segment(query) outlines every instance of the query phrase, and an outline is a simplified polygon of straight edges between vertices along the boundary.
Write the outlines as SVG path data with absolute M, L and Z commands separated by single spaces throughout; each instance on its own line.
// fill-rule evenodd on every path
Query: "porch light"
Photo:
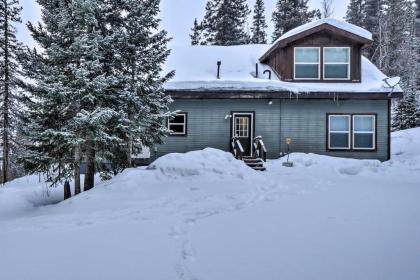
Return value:
M 268 102 L 268 105 L 272 105 L 273 103 L 272 99 L 271 101 L 270 99 Z

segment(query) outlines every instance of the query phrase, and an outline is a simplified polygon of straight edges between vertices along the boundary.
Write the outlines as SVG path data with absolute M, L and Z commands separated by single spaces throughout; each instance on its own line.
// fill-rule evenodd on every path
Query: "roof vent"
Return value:
M 271 80 L 272 75 L 272 71 L 270 70 L 266 70 L 262 73 L 264 74 L 268 73 L 269 75 L 269 80 Z

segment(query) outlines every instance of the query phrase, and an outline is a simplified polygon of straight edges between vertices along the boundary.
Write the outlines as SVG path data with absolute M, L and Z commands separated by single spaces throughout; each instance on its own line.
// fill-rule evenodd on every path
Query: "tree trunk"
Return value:
M 86 168 L 84 182 L 84 191 L 91 190 L 94 186 L 95 165 L 95 149 L 93 141 L 89 140 L 86 144 Z
M 127 167 L 130 168 L 133 166 L 132 158 L 133 148 L 133 141 L 131 139 L 128 141 L 127 148 L 127 152 L 126 150 L 127 156 Z
M 81 189 L 80 172 L 80 164 L 81 158 L 80 149 L 80 145 L 77 145 L 75 149 L 74 160 L 75 161 L 74 166 L 74 177 L 75 195 L 81 193 Z
M 71 198 L 71 192 L 70 185 L 69 181 L 65 181 L 64 186 L 64 200 Z
M 8 27 L 9 21 L 7 13 L 8 8 L 7 5 L 8 5 L 7 1 L 4 1 L 5 8 L 4 31 L 4 40 L 5 44 L 4 49 L 4 82 L 3 117 L 3 148 L 2 171 L 2 183 L 5 184 L 8 180 L 9 155 L 9 102 L 10 78 L 9 67 L 9 38 Z

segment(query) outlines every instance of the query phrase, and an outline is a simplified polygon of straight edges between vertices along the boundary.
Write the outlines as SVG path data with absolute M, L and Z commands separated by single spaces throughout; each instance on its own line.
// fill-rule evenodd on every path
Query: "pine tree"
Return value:
M 30 152 L 25 159 L 26 166 L 33 172 L 47 172 L 52 184 L 77 177 L 78 164 L 82 154 L 86 165 L 84 191 L 94 187 L 94 172 L 99 171 L 104 179 L 132 165 L 131 156 L 144 146 L 150 146 L 160 142 L 166 131 L 164 119 L 167 114 L 170 98 L 164 94 L 163 84 L 173 73 L 161 78 L 161 66 L 169 54 L 167 47 L 168 40 L 166 32 L 159 30 L 159 0 L 106 0 L 102 1 L 92 0 L 56 1 L 53 5 L 50 0 L 38 1 L 42 8 L 44 24 L 36 27 L 31 24 L 29 26 L 34 38 L 45 51 L 42 55 L 34 51 L 29 52 L 29 61 L 26 67 L 28 76 L 37 83 L 27 85 L 32 97 L 27 106 L 30 108 L 27 118 L 30 122 L 26 128 Z M 111 171 L 104 163 L 112 163 Z
M 190 34 L 191 41 L 191 45 L 198 45 L 202 44 L 202 33 L 203 29 L 202 27 L 202 23 L 199 24 L 197 18 L 195 18 L 193 26 L 192 30 L 191 28 L 192 34 Z
M 420 73 L 419 54 L 420 42 L 416 36 L 415 20 L 416 14 L 415 8 L 409 0 L 398 2 L 394 0 L 390 0 L 387 4 L 387 15 L 388 25 L 385 33 L 387 36 L 387 55 L 385 60 L 384 71 L 390 75 L 398 75 L 402 77 L 401 85 L 404 91 L 404 97 L 397 101 L 393 123 L 393 128 L 397 130 L 417 127 L 420 123 L 420 110 L 418 100 L 418 94 L 417 79 Z M 398 32 L 395 36 L 394 32 Z
M 265 10 L 264 1 L 262 0 L 257 0 L 254 9 L 253 24 L 251 29 L 252 33 L 252 35 L 251 42 L 255 44 L 266 44 L 267 42 L 267 35 L 266 30 L 268 27 L 265 16 Z
M 206 4 L 205 11 L 205 15 L 203 20 L 201 24 L 202 24 L 203 34 L 203 40 L 202 44 L 207 45 L 214 45 L 216 32 L 216 25 L 218 18 L 218 12 L 220 8 L 222 1 L 223 0 L 209 0 Z
M 208 0 L 206 6 L 206 10 L 204 18 L 202 22 L 202 32 L 203 40 L 200 44 L 207 45 L 220 45 L 224 46 L 246 44 L 250 42 L 250 37 L 246 30 L 247 18 L 250 12 L 245 0 Z
M 420 0 L 416 0 L 416 11 L 415 28 L 415 32 L 417 40 L 417 42 L 420 42 Z M 420 92 L 420 70 L 417 77 L 417 87 Z M 418 50 L 418 54 L 419 58 L 417 64 L 418 65 L 420 65 L 420 47 Z
M 18 58 L 22 50 L 22 44 L 17 41 L 16 34 L 17 33 L 16 24 L 21 23 L 20 14 L 22 8 L 19 4 L 19 0 L 0 0 L 0 84 L 1 106 L 1 136 L 2 144 L 2 173 L 1 180 L 3 184 L 9 181 L 16 163 L 18 144 L 18 140 L 16 137 L 18 112 L 20 111 L 18 92 L 19 87 L 21 83 L 21 73 Z
M 416 21 L 415 19 L 416 25 L 415 25 L 416 27 L 416 36 L 419 37 L 420 37 L 420 0 L 416 0 Z
M 273 41 L 275 41 L 282 35 L 288 31 L 299 26 L 309 22 L 315 18 L 320 18 L 321 14 L 319 10 L 308 11 L 308 0 L 278 0 L 275 11 L 274 11 L 272 20 L 274 23 L 274 32 L 272 36 Z
M 334 10 L 332 4 L 333 0 L 322 0 L 321 5 L 321 13 L 323 18 L 329 18 L 333 16 L 334 12 Z
M 420 112 L 419 108 L 418 95 L 413 92 L 405 92 L 403 98 L 397 102 L 394 111 L 393 122 L 392 124 L 393 130 L 401 130 L 405 129 L 414 128 L 418 126 L 420 121 Z
M 246 31 L 247 18 L 250 12 L 245 0 L 222 0 L 218 10 L 217 11 L 217 18 L 216 23 L 214 27 L 215 31 L 214 40 L 214 45 L 226 46 L 235 45 L 247 44 L 250 40 L 250 39 Z
M 362 26 L 371 32 L 373 36 L 373 42 L 371 46 L 365 50 L 365 54 L 375 65 L 379 66 L 381 62 L 379 62 L 381 54 L 381 45 L 384 41 L 381 36 L 381 32 L 383 32 L 384 25 L 386 21 L 383 16 L 383 0 L 365 0 L 363 16 L 364 16 L 364 23 Z
M 348 6 L 346 14 L 346 18 L 345 18 L 347 22 L 351 23 L 360 27 L 365 27 L 365 0 L 351 0 Z
M 408 76 L 405 74 L 411 70 L 407 67 L 406 54 L 407 47 L 409 48 L 408 43 L 412 41 L 413 19 L 413 13 L 411 2 L 410 0 L 386 0 L 384 4 L 386 8 L 385 11 L 386 26 L 382 29 L 381 37 L 382 35 L 384 39 L 384 53 L 383 64 L 381 68 L 388 76 Z
M 165 76 L 161 76 L 162 67 L 170 52 L 167 47 L 169 40 L 167 32 L 159 29 L 159 0 L 145 0 L 140 4 L 135 0 L 124 0 L 128 13 L 123 20 L 123 36 L 119 50 L 122 60 L 122 69 L 121 76 L 125 76 L 124 87 L 120 95 L 119 106 L 127 121 L 128 148 L 126 152 L 126 161 L 119 159 L 119 146 L 107 160 L 112 161 L 114 169 L 130 167 L 132 163 L 131 155 L 139 153 L 143 147 L 151 147 L 156 144 L 161 144 L 167 130 L 165 123 L 170 99 L 164 92 L 163 84 L 175 74 L 171 72 Z
M 95 0 L 55 1 L 40 0 L 44 22 L 37 26 L 27 24 L 34 39 L 44 50 L 42 55 L 35 50 L 28 53 L 28 62 L 25 66 L 25 74 L 35 82 L 27 85 L 31 98 L 27 103 L 29 111 L 26 117 L 29 122 L 26 132 L 27 142 L 29 152 L 24 159 L 26 166 L 30 171 L 47 173 L 49 182 L 53 185 L 63 181 L 72 179 L 75 174 L 75 167 L 78 163 L 75 159 L 76 151 L 78 147 L 84 152 L 87 169 L 84 186 L 86 190 L 92 188 L 94 184 L 93 175 L 95 163 L 95 154 L 98 148 L 107 146 L 118 145 L 120 139 L 114 135 L 110 125 L 114 120 L 120 118 L 119 112 L 113 110 L 112 105 L 117 103 L 118 96 L 113 89 L 118 88 L 119 77 L 113 75 L 109 65 L 109 53 L 112 49 L 113 39 L 112 34 L 107 34 L 106 24 L 98 17 L 104 15 L 104 11 L 100 9 L 99 3 Z

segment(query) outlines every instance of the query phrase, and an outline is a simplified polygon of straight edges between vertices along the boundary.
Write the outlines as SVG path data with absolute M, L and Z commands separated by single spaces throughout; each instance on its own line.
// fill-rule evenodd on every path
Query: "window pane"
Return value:
M 239 137 L 248 137 L 249 127 L 249 118 L 247 117 L 236 117 L 235 122 L 236 123 L 235 127 L 236 127 L 235 131 L 235 135 Z
M 170 124 L 169 126 L 169 130 L 170 130 L 174 133 L 180 133 L 184 134 L 185 133 L 184 129 L 184 125 L 174 125 Z
M 346 79 L 349 77 L 348 72 L 348 65 L 346 64 L 325 64 L 325 72 L 324 74 L 325 78 L 345 79 Z
M 372 116 L 354 116 L 354 131 L 365 132 L 373 132 L 374 130 L 374 121 L 373 123 L 374 117 Z
M 295 62 L 300 63 L 319 63 L 319 49 L 317 48 L 296 48 L 295 51 Z
M 170 120 L 170 123 L 184 123 L 185 119 L 185 115 L 181 114 L 180 115 L 176 115 L 173 119 Z
M 369 134 L 364 133 L 360 134 L 361 133 L 355 133 L 354 136 L 354 148 L 368 148 L 373 149 L 374 145 L 374 143 L 373 145 L 374 139 L 373 134 L 367 133 Z
M 330 119 L 330 131 L 349 131 L 349 116 L 331 116 Z
M 325 48 L 324 51 L 325 58 L 324 58 L 326 63 L 348 63 L 349 61 L 349 49 L 347 48 Z
M 349 133 L 331 133 L 330 136 L 330 148 L 348 148 L 349 146 Z
M 297 64 L 295 68 L 296 74 L 295 72 L 295 77 L 298 78 L 314 79 L 318 79 L 319 77 L 318 72 L 319 68 L 318 65 L 301 65 Z

